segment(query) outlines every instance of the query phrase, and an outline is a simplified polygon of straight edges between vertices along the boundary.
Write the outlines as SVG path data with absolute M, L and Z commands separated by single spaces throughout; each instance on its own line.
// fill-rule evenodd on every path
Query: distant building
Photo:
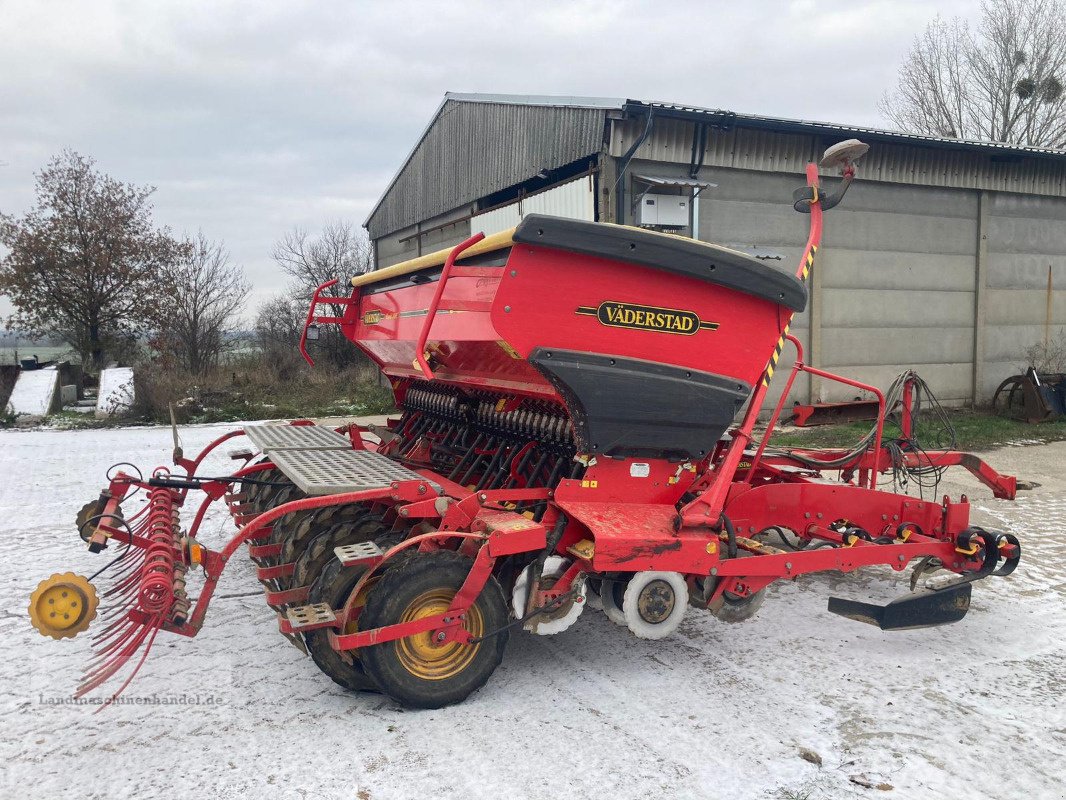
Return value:
M 745 249 L 794 271 L 807 231 L 807 219 L 791 209 L 791 191 L 802 184 L 804 167 L 830 145 L 855 136 L 872 146 L 843 205 L 827 214 L 825 239 L 811 287 L 811 304 L 793 326 L 805 345 L 808 362 L 884 387 L 902 368 L 917 368 L 945 402 L 957 405 L 988 400 L 1000 380 L 1017 371 L 1027 347 L 1043 339 L 1048 302 L 1048 270 L 1053 280 L 1052 328 L 1066 325 L 1066 152 L 925 137 L 856 127 L 746 115 L 724 111 L 620 99 L 449 94 L 365 222 L 379 268 L 457 243 L 473 232 L 506 230 L 531 211 L 653 227 Z M 797 382 L 791 400 L 849 400 L 854 391 L 804 375 Z

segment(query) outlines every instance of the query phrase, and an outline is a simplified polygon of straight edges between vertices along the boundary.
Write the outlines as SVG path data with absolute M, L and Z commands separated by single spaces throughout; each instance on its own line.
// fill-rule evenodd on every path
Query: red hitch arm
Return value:
M 449 278 L 455 261 L 462 252 L 476 244 L 485 238 L 483 232 L 479 232 L 461 243 L 451 250 L 446 260 L 433 298 L 427 310 L 426 319 L 423 324 L 416 346 L 416 362 L 427 380 L 432 380 L 434 375 L 425 356 L 425 349 L 431 328 L 437 312 L 447 282 Z
M 301 335 L 299 346 L 300 353 L 310 366 L 314 368 L 314 362 L 306 349 L 307 333 L 310 326 L 314 321 L 315 310 L 320 300 L 321 291 L 330 288 L 338 283 L 338 279 L 333 279 L 324 283 L 317 287 L 314 293 L 310 304 Z
M 315 313 L 318 305 L 322 304 L 337 305 L 348 307 L 352 306 L 359 302 L 359 298 L 355 295 L 347 297 L 321 297 L 322 292 L 332 287 L 338 283 L 338 279 L 332 279 L 317 287 L 312 298 L 299 343 L 299 352 L 312 368 L 315 363 L 306 349 L 307 333 L 312 323 L 335 324 L 341 325 L 345 323 L 347 317 L 329 316 L 316 316 Z

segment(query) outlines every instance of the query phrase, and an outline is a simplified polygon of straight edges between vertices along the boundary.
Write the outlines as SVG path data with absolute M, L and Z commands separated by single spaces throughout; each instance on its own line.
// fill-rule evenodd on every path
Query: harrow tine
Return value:
M 133 652 L 141 638 L 145 635 L 146 627 L 141 625 L 131 624 L 122 629 L 122 636 L 110 645 L 98 651 L 85 670 L 83 677 L 83 683 L 93 679 L 109 669 L 112 664 L 122 659 L 127 652 Z
M 155 627 L 152 631 L 151 636 L 143 650 L 140 659 L 130 674 L 118 688 L 101 706 L 94 714 L 98 713 L 108 706 L 112 704 L 115 700 L 125 689 L 138 673 L 143 665 L 158 633 L 161 628 Z
M 105 668 L 115 654 L 124 651 L 135 640 L 142 628 L 134 623 L 120 629 L 122 635 L 106 647 L 99 649 L 96 654 L 87 664 L 83 676 L 83 681 L 95 675 Z
M 140 627 L 140 631 L 118 655 L 113 656 L 107 664 L 100 667 L 94 675 L 86 677 L 75 693 L 75 697 L 80 697 L 98 687 L 121 669 L 148 638 L 153 642 L 160 626 L 159 624 L 148 624 Z M 151 644 L 142 653 L 138 669 L 146 657 Z M 128 684 L 128 679 L 111 698 L 113 700 Z
M 184 571 L 180 562 L 176 562 L 175 538 L 178 532 L 178 522 L 174 496 L 169 489 L 157 488 L 149 491 L 149 502 L 145 504 L 146 515 L 133 532 L 150 542 L 138 554 L 124 553 L 115 563 L 117 570 L 110 575 L 111 582 L 103 596 L 111 601 L 101 615 L 107 625 L 91 639 L 93 653 L 74 696 L 81 697 L 99 687 L 122 670 L 140 650 L 141 656 L 131 673 L 100 708 L 108 706 L 119 696 L 143 664 L 158 632 L 174 608 L 175 598 L 174 580 Z

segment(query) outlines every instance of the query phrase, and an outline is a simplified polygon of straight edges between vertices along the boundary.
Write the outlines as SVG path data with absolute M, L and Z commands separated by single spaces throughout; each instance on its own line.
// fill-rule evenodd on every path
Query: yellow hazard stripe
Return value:
M 768 386 L 781 355 L 783 351 L 785 340 L 790 328 L 790 322 L 785 326 L 765 371 L 762 381 L 763 386 Z M 810 249 L 806 254 L 803 267 L 801 274 L 801 280 L 806 281 L 809 276 L 814 263 L 814 256 L 817 251 L 817 246 L 812 245 Z
M 780 357 L 782 354 L 786 337 L 789 332 L 791 323 L 789 321 L 785 326 L 781 335 L 778 340 L 773 353 L 767 366 L 762 382 L 764 386 L 768 386 Z

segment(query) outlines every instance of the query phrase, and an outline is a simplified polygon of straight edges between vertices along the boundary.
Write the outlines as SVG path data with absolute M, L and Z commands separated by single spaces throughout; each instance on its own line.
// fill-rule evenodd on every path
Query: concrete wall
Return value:
M 769 262 L 780 269 L 794 274 L 803 251 L 808 232 L 808 218 L 792 210 L 791 193 L 797 184 L 794 176 L 721 169 L 702 169 L 699 178 L 718 184 L 717 188 L 710 188 L 701 193 L 698 207 L 700 239 L 726 245 L 751 245 L 781 253 L 782 260 Z M 794 361 L 795 350 L 790 343 L 786 345 L 767 399 L 769 404 L 776 403 Z M 794 317 L 791 331 L 803 344 L 806 351 L 810 349 L 810 307 Z M 806 402 L 809 395 L 809 376 L 800 374 L 787 401 L 789 406 L 796 401 Z M 753 357 L 763 361 L 770 353 L 753 353 Z
M 963 404 L 971 398 L 973 376 L 975 283 L 978 230 L 978 193 L 973 191 L 864 182 L 856 182 L 842 204 L 825 215 L 825 229 L 817 272 L 814 304 L 818 318 L 812 363 L 884 389 L 903 369 L 914 368 L 925 378 L 943 403 Z M 813 401 L 837 401 L 855 398 L 855 389 L 816 378 L 812 387 Z
M 1053 283 L 1051 329 L 1052 337 L 1066 332 L 1066 199 L 986 192 L 982 199 L 986 231 L 981 310 L 982 336 L 979 345 L 983 355 L 977 375 L 978 395 L 988 398 L 1004 378 L 1017 374 L 1026 365 L 1023 355 L 1028 346 L 1043 341 L 1047 311 L 1047 280 L 1050 266 Z
M 1044 338 L 1048 266 L 1052 266 L 1053 298 L 1052 335 L 1066 331 L 1066 198 L 927 186 L 914 186 L 861 180 L 855 183 L 842 205 L 826 214 L 823 239 L 810 287 L 811 301 L 807 311 L 796 316 L 792 328 L 805 347 L 807 363 L 883 388 L 900 372 L 911 367 L 924 376 L 943 403 L 956 406 L 988 402 L 1000 381 L 1025 367 L 1025 349 Z M 807 218 L 791 209 L 791 192 L 804 182 L 800 175 L 705 166 L 699 177 L 719 185 L 703 191 L 699 204 L 699 235 L 702 240 L 774 250 L 786 256 L 779 266 L 793 272 L 807 238 Z M 787 403 L 851 400 L 862 395 L 855 388 L 804 375 L 796 383 Z M 671 176 L 685 169 L 677 164 L 633 159 L 628 172 Z M 786 346 L 781 369 L 791 368 L 793 348 Z M 779 373 L 770 396 L 775 401 L 785 380 Z

